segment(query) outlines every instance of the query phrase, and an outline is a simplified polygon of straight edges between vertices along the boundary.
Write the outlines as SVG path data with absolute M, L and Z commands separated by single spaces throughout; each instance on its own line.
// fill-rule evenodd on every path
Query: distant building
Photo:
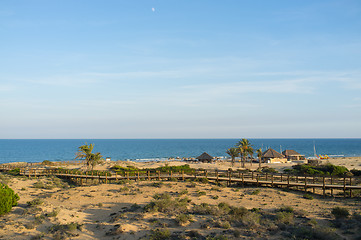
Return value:
M 211 160 L 215 159 L 207 153 L 205 151 L 204 153 L 197 157 L 196 159 L 199 161 L 203 162 L 207 162 L 209 163 L 213 161 Z
M 264 162 L 271 163 L 276 163 L 278 162 L 285 163 L 287 162 L 287 158 L 285 158 L 285 156 L 271 148 L 267 149 L 262 155 L 262 158 Z
M 288 161 L 294 161 L 305 160 L 305 156 L 300 154 L 297 152 L 293 150 L 286 150 L 281 153 L 286 157 Z
M 111 160 L 110 156 L 109 158 L 108 156 L 106 159 L 106 162 L 110 162 Z

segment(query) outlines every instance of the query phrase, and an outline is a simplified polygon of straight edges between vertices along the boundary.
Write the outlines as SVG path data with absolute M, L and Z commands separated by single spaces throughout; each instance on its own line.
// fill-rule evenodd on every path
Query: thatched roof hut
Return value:
M 213 159 L 214 158 L 207 153 L 205 152 L 200 155 L 201 156 L 196 157 L 197 160 L 203 162 L 212 162 Z
M 300 154 L 294 150 L 286 150 L 281 153 L 290 161 L 295 160 L 304 160 L 305 158 L 305 156 Z
M 286 159 L 285 159 L 284 155 L 283 155 L 280 153 L 271 148 L 267 149 L 262 155 L 262 159 L 269 162 L 284 162 L 288 160 Z

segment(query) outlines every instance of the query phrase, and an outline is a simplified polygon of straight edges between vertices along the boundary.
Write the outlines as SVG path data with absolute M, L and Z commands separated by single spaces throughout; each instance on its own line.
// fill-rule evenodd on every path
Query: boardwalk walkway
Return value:
M 207 179 L 208 181 L 225 182 L 229 185 L 236 183 L 243 186 L 250 185 L 256 186 L 277 187 L 299 190 L 307 192 L 311 189 L 314 194 L 319 189 L 325 197 L 327 189 L 330 191 L 330 195 L 340 195 L 352 197 L 357 194 L 352 194 L 361 191 L 361 177 L 315 176 L 302 176 L 282 174 L 234 171 L 219 171 L 215 170 L 211 171 L 203 170 L 195 170 L 188 172 L 177 172 L 143 171 L 136 171 L 122 172 L 121 174 L 108 172 L 84 172 L 73 170 L 46 168 L 20 168 L 19 174 L 27 177 L 52 176 L 68 179 L 80 185 L 88 184 L 95 181 L 99 183 L 105 183 L 118 182 L 124 180 L 160 180 L 180 180 L 184 181 L 188 179 L 195 180 Z M 0 165 L 0 171 L 11 171 L 15 167 L 4 165 Z

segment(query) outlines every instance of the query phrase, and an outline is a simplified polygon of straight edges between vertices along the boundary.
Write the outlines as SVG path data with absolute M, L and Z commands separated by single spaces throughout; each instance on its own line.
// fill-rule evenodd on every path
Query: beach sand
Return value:
M 43 177 L 36 179 L 30 179 L 26 177 L 15 177 L 0 173 L 1 180 L 6 182 L 20 197 L 19 204 L 10 213 L 0 217 L 0 239 L 149 239 L 156 234 L 155 229 L 160 229 L 158 233 L 168 231 L 181 239 L 190 239 L 193 235 L 200 239 L 211 236 L 225 236 L 229 239 L 287 239 L 287 233 L 300 224 L 307 226 L 314 224 L 330 231 L 335 231 L 346 239 L 351 239 L 361 233 L 351 229 L 347 235 L 344 230 L 331 227 L 334 218 L 331 213 L 332 209 L 337 206 L 346 208 L 352 213 L 360 212 L 360 198 L 341 198 L 323 197 L 319 195 L 312 195 L 312 200 L 304 198 L 304 192 L 298 191 L 287 191 L 280 189 L 230 186 L 217 186 L 212 183 L 200 183 L 164 181 L 160 184 L 156 181 L 125 181 L 120 184 L 104 184 L 89 186 L 72 186 L 68 187 L 68 183 L 56 178 Z M 192 209 L 205 203 L 216 207 L 221 201 L 235 207 L 244 207 L 248 209 L 259 209 L 262 218 L 270 219 L 267 223 L 257 222 L 250 226 L 230 222 L 230 225 L 225 224 L 224 216 L 192 213 Z M 187 206 L 193 221 L 181 224 L 177 223 L 176 218 L 179 214 L 175 212 L 145 212 L 141 209 L 155 199 L 153 195 L 167 193 L 173 199 L 180 197 L 187 197 L 190 201 Z M 97 166 L 97 170 L 106 169 L 114 165 L 144 167 L 155 167 L 167 165 L 184 165 L 181 161 L 139 163 L 124 161 L 117 161 Z M 277 223 L 277 209 L 287 206 L 294 208 L 294 218 L 291 223 Z M 231 164 L 227 162 L 207 163 L 188 163 L 194 168 L 217 169 L 228 169 Z M 360 159 L 340 159 L 331 159 L 330 163 L 335 163 L 360 169 Z M 267 164 L 277 169 L 282 169 L 291 165 L 279 164 Z M 38 205 L 30 207 L 27 202 L 40 199 L 42 203 Z M 72 165 L 72 169 L 80 165 Z M 253 164 L 255 168 L 259 165 Z

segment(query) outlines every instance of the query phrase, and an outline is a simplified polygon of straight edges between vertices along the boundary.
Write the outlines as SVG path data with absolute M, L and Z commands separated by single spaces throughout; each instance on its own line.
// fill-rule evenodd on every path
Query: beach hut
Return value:
M 213 159 L 214 158 L 207 153 L 205 152 L 196 158 L 198 161 L 205 162 L 212 162 Z
M 286 157 L 288 161 L 295 161 L 304 160 L 305 158 L 305 156 L 300 154 L 294 150 L 286 150 L 281 153 Z
M 270 163 L 285 163 L 287 162 L 287 158 L 286 158 L 280 153 L 271 148 L 267 149 L 262 155 L 262 158 L 265 162 Z

